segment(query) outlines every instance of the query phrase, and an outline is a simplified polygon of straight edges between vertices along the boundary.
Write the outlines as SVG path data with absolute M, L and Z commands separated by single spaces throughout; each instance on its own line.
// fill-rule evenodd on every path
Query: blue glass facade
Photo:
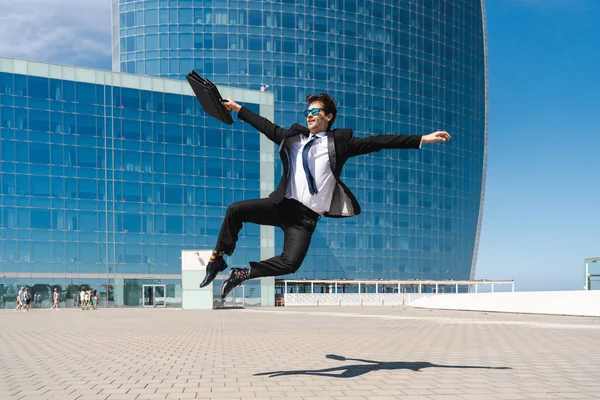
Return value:
M 482 0 L 282 0 L 278 1 L 196 0 L 113 0 L 114 68 L 126 72 L 181 79 L 193 68 L 218 84 L 243 88 L 258 89 L 265 85 L 275 94 L 274 122 L 284 127 L 303 120 L 304 99 L 308 93 L 327 91 L 338 100 L 339 108 L 335 126 L 353 128 L 357 136 L 387 133 L 423 134 L 440 129 L 449 131 L 454 139 L 448 144 L 431 146 L 419 151 L 386 151 L 352 160 L 345 167 L 344 180 L 364 207 L 361 216 L 347 220 L 321 220 L 304 265 L 294 276 L 312 278 L 469 279 L 474 273 L 484 185 L 487 121 L 486 33 Z M 278 233 L 275 248 L 281 249 L 282 239 Z M 281 174 L 280 165 L 276 164 L 276 178 Z
M 139 305 L 142 283 L 167 283 L 167 294 L 172 305 L 181 301 L 181 250 L 212 249 L 227 205 L 234 201 L 260 197 L 260 135 L 244 126 L 228 127 L 207 116 L 185 83 L 34 63 L 0 58 L 0 65 L 23 66 L 25 72 L 35 67 L 56 72 L 42 76 L 0 70 L 0 238 L 0 287 L 48 285 L 75 292 L 83 284 L 100 291 L 102 300 L 119 305 Z M 260 259 L 260 228 L 248 225 L 243 231 L 235 257 L 229 261 L 231 265 L 245 266 L 248 259 Z M 247 103 L 249 108 L 260 113 L 260 104 Z M 48 287 L 38 290 L 49 301 Z M 71 70 L 74 79 L 51 78 L 64 76 Z M 260 298 L 260 283 L 253 292 Z

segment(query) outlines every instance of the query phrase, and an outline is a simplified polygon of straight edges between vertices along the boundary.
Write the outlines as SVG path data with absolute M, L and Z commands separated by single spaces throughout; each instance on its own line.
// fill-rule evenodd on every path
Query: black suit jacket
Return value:
M 351 157 L 378 151 L 385 149 L 420 148 L 422 135 L 377 135 L 364 138 L 354 138 L 352 129 L 335 129 L 327 131 L 328 147 L 330 166 L 337 183 L 334 192 L 330 210 L 323 214 L 328 217 L 350 217 L 360 214 L 361 210 L 357 200 L 340 178 L 344 164 Z M 277 204 L 285 197 L 289 167 L 288 147 L 285 139 L 301 134 L 309 135 L 310 131 L 307 127 L 298 124 L 294 124 L 287 130 L 276 125 L 242 106 L 237 116 L 264 134 L 272 141 L 280 146 L 279 152 L 284 169 L 282 178 L 276 190 L 268 196 Z

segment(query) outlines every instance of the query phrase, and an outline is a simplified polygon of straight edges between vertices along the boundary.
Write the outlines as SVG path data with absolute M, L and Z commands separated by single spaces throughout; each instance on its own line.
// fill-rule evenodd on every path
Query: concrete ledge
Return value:
M 464 294 L 443 294 L 416 299 L 408 304 L 410 307 L 453 310 L 483 311 L 517 313 L 564 315 L 581 316 L 600 316 L 600 291 L 557 291 L 553 292 L 516 292 L 494 293 Z
M 381 293 L 377 294 L 373 293 L 313 293 L 286 293 L 284 296 L 284 302 L 286 307 L 295 306 L 400 306 L 407 305 L 411 302 L 423 296 L 430 296 L 433 294 L 427 293 L 420 294 L 416 293 Z

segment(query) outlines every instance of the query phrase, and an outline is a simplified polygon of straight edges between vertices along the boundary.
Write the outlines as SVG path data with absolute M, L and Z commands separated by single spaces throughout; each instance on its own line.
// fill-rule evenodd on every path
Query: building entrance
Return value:
M 166 307 L 166 285 L 142 285 L 142 305 L 145 307 Z

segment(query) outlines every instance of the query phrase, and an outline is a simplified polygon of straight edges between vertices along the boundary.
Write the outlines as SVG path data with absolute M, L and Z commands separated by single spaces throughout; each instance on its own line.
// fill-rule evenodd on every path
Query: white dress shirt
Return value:
M 289 139 L 292 141 L 288 146 L 289 152 L 288 152 L 290 168 L 285 197 L 295 199 L 319 214 L 329 211 L 333 195 L 336 185 L 336 181 L 330 166 L 328 150 L 328 139 L 325 131 L 315 134 L 311 134 L 307 137 L 301 134 Z M 309 150 L 308 161 L 309 168 L 315 180 L 318 192 L 314 195 L 310 194 L 302 159 L 302 151 L 304 147 L 316 134 L 316 141 Z M 422 148 L 422 139 L 419 148 Z
M 330 166 L 328 150 L 328 139 L 325 132 L 321 132 L 316 134 L 315 142 L 309 150 L 308 159 L 309 168 L 315 180 L 318 192 L 314 195 L 310 194 L 302 159 L 302 151 L 304 147 L 315 135 L 311 134 L 307 137 L 301 134 L 289 139 L 292 141 L 288 146 L 289 152 L 289 178 L 285 197 L 297 200 L 315 212 L 320 213 L 329 211 L 336 183 Z

